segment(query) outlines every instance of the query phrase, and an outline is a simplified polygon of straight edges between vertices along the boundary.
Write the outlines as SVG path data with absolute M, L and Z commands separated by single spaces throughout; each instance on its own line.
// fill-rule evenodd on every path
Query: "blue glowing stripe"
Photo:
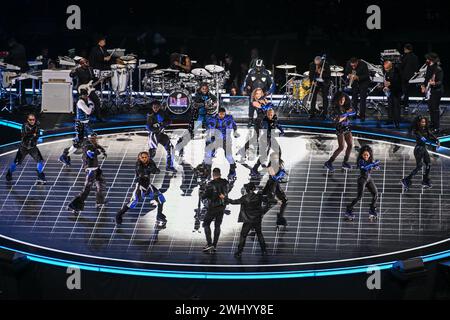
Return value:
M 21 130 L 22 126 L 21 124 L 16 122 L 5 120 L 0 120 L 0 125 L 13 128 L 16 129 Z
M 78 268 L 81 270 L 127 275 L 172 278 L 197 279 L 232 280 L 249 280 L 282 279 L 325 276 L 335 276 L 362 273 L 366 273 L 376 268 L 382 270 L 386 270 L 392 267 L 393 262 L 386 262 L 378 264 L 329 269 L 297 271 L 275 272 L 250 272 L 246 273 L 230 272 L 198 272 L 163 270 L 150 270 L 120 267 L 115 267 L 103 265 L 78 262 L 47 257 L 16 250 L 6 247 L 0 246 L 3 249 L 20 253 L 26 256 L 28 260 L 41 263 L 68 268 L 69 267 Z M 450 257 L 450 250 L 448 250 L 420 257 L 426 262 L 430 262 L 443 259 Z

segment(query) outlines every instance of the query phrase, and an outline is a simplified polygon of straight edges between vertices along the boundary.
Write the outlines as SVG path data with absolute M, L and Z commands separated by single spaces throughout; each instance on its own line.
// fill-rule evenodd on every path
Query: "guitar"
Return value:
M 85 89 L 88 93 L 89 96 L 92 91 L 95 91 L 95 86 L 96 86 L 100 83 L 106 79 L 112 77 L 110 76 L 104 76 L 106 77 L 102 77 L 98 80 L 94 82 L 93 80 L 89 81 L 87 84 L 83 84 L 78 87 L 78 93 L 81 93 L 81 90 Z
M 426 100 L 429 100 L 431 95 L 431 82 L 434 81 L 435 81 L 435 75 L 437 74 L 433 74 L 432 78 L 429 81 L 425 89 L 425 94 Z

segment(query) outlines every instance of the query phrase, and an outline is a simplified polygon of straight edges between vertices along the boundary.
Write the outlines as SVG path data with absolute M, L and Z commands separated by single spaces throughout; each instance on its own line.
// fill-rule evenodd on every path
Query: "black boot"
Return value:
M 116 225 L 121 225 L 123 221 L 123 216 L 128 210 L 129 209 L 128 206 L 125 205 L 118 211 L 115 217 L 115 221 Z

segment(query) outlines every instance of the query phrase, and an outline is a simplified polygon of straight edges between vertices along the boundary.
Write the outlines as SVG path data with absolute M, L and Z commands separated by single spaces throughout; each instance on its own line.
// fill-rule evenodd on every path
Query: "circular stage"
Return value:
M 166 199 L 164 213 L 168 218 L 167 228 L 160 230 L 155 227 L 156 210 L 147 200 L 125 215 L 123 225 L 116 227 L 113 220 L 116 212 L 130 198 L 134 185 L 134 166 L 138 152 L 147 149 L 147 136 L 145 131 L 120 132 L 100 136 L 100 142 L 107 150 L 108 158 L 103 160 L 102 167 L 107 182 L 106 197 L 109 203 L 101 209 L 96 209 L 94 191 L 89 198 L 83 212 L 77 217 L 67 210 L 68 202 L 81 191 L 84 181 L 80 156 L 72 155 L 72 166 L 68 168 L 62 166 L 57 160 L 63 149 L 71 144 L 71 137 L 67 136 L 39 145 L 45 160 L 45 171 L 48 183 L 43 186 L 35 184 L 35 163 L 29 156 L 15 173 L 12 182 L 6 182 L 4 176 L 9 163 L 14 159 L 15 150 L 1 153 L 0 160 L 2 172 L 0 187 L 0 246 L 24 253 L 32 260 L 60 265 L 77 265 L 83 268 L 102 271 L 160 276 L 228 278 L 251 277 L 289 277 L 362 271 L 368 265 L 390 266 L 393 261 L 418 256 L 432 257 L 449 248 L 450 212 L 447 202 L 450 196 L 450 158 L 432 153 L 431 176 L 434 188 L 422 191 L 420 174 L 415 178 L 413 187 L 405 194 L 398 181 L 414 168 L 413 146 L 372 139 L 368 136 L 354 139 L 355 149 L 367 143 L 373 147 L 375 158 L 382 161 L 382 169 L 372 174 L 379 191 L 379 221 L 370 223 L 368 216 L 370 196 L 367 192 L 355 209 L 356 219 L 347 223 L 342 217 L 345 207 L 355 195 L 358 170 L 344 171 L 338 170 L 330 175 L 322 167 L 337 145 L 335 135 L 290 129 L 279 140 L 288 174 L 288 181 L 282 185 L 289 199 L 285 216 L 289 224 L 286 230 L 277 230 L 275 223 L 279 206 L 273 207 L 264 217 L 263 230 L 270 255 L 261 258 L 257 238 L 249 236 L 242 259 L 238 260 L 232 256 L 237 247 L 241 225 L 238 221 L 239 206 L 228 205 L 229 214 L 224 217 L 219 244 L 215 255 L 204 254 L 205 237 L 202 229 L 194 232 L 194 217 L 198 202 L 198 186 L 193 176 L 193 168 L 203 161 L 204 140 L 197 138 L 186 147 L 184 161 L 178 161 L 176 175 L 165 172 L 165 150 L 160 146 L 155 160 L 162 172 L 154 177 L 153 183 L 163 191 Z M 249 181 L 249 166 L 253 165 L 255 159 L 247 164 L 237 163 L 237 179 L 229 197 L 235 199 L 240 197 L 243 184 Z M 214 159 L 213 166 L 219 166 L 224 173 L 228 172 L 228 164 L 221 149 Z M 240 128 L 241 137 L 233 142 L 234 153 L 245 143 L 246 129 Z M 177 132 L 172 132 L 172 143 L 177 142 Z M 354 163 L 357 154 L 356 149 L 349 160 Z M 260 182 L 263 187 L 267 178 L 267 173 Z M 335 163 L 336 168 L 342 160 L 342 156 Z

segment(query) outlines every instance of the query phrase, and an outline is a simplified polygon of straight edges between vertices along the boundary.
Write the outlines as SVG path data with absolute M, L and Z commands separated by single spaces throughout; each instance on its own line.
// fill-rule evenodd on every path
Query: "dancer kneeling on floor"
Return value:
M 257 193 L 255 183 L 251 182 L 244 185 L 246 193 L 239 199 L 233 200 L 227 198 L 227 202 L 231 204 L 240 204 L 241 208 L 240 217 L 243 223 L 240 235 L 238 249 L 235 254 L 236 259 L 237 258 L 241 257 L 246 241 L 248 235 L 251 230 L 255 230 L 261 249 L 262 255 L 267 255 L 266 245 L 262 231 L 262 220 L 263 216 L 267 211 L 267 202 L 261 191 Z
M 380 160 L 374 161 L 373 158 L 373 152 L 370 146 L 365 146 L 361 147 L 357 160 L 357 166 L 360 170 L 360 175 L 357 181 L 357 196 L 353 200 L 347 207 L 345 215 L 345 219 L 351 221 L 354 219 L 353 208 L 362 198 L 366 187 L 372 195 L 372 200 L 370 205 L 369 216 L 369 220 L 374 221 L 377 219 L 376 203 L 378 198 L 378 191 L 374 181 L 371 175 L 372 170 L 380 170 Z
M 167 222 L 166 216 L 163 213 L 163 206 L 166 201 L 164 196 L 160 191 L 160 190 L 150 183 L 150 175 L 160 173 L 160 170 L 156 166 L 155 162 L 150 158 L 149 153 L 144 151 L 139 153 L 135 171 L 137 181 L 130 201 L 122 207 L 116 215 L 115 220 L 117 225 L 122 224 L 123 216 L 129 209 L 135 208 L 139 201 L 141 201 L 147 197 L 152 201 L 156 201 L 157 205 L 157 213 L 156 220 L 158 226 L 164 226 Z
M 83 191 L 71 201 L 68 207 L 75 214 L 77 214 L 84 209 L 85 201 L 89 195 L 93 184 L 96 186 L 96 203 L 98 209 L 103 205 L 106 204 L 104 195 L 104 191 L 106 183 L 98 159 L 98 155 L 102 154 L 104 159 L 107 157 L 106 152 L 104 148 L 98 144 L 96 136 L 92 136 L 83 144 L 83 164 L 86 172 L 86 176 Z
M 428 119 L 420 115 L 414 122 L 412 130 L 414 135 L 416 139 L 416 145 L 414 149 L 414 155 L 416 162 L 416 166 L 409 175 L 401 180 L 404 191 L 406 191 L 410 188 L 412 183 L 412 179 L 418 172 L 423 170 L 423 163 L 425 166 L 425 170 L 423 171 L 422 186 L 424 188 L 432 188 L 431 182 L 429 177 L 431 168 L 430 157 L 426 145 L 428 143 L 436 143 L 439 148 L 440 143 L 436 136 L 433 134 L 430 128 Z

